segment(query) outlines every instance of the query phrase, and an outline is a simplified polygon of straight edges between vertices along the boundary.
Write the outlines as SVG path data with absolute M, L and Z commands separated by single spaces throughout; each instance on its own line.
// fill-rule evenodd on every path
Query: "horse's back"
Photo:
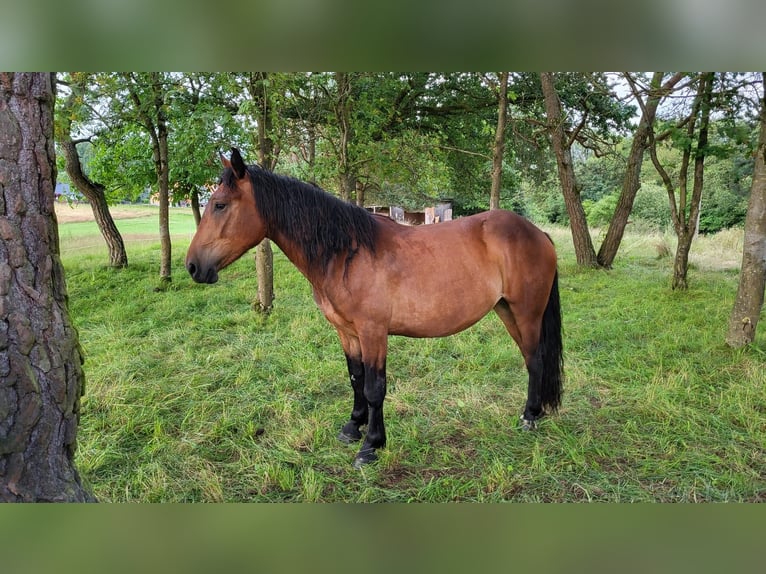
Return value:
M 384 226 L 392 236 L 398 239 L 397 251 L 399 256 L 406 257 L 411 254 L 416 257 L 422 257 L 425 252 L 435 257 L 443 257 L 450 261 L 454 261 L 462 254 L 468 257 L 479 258 L 482 262 L 487 258 L 497 261 L 501 257 L 503 266 L 513 264 L 512 260 L 519 264 L 524 260 L 541 264 L 555 262 L 556 256 L 552 242 L 546 234 L 527 219 L 511 211 L 505 210 L 491 210 L 449 221 L 431 225 L 407 226 L 391 221 L 389 225 Z

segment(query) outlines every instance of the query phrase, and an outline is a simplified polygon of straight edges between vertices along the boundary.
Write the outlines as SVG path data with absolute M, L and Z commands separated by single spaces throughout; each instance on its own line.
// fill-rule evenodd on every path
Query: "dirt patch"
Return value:
M 58 224 L 94 221 L 93 211 L 89 204 L 71 204 L 56 202 L 55 207 Z M 153 216 L 157 216 L 158 208 L 154 206 L 144 205 L 112 205 L 109 209 L 113 219 L 129 219 Z

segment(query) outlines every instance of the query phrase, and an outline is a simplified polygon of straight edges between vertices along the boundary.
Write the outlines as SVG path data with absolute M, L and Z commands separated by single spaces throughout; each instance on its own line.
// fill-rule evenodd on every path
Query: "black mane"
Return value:
M 249 165 L 247 170 L 254 191 L 256 206 L 264 220 L 268 234 L 277 230 L 300 247 L 310 268 L 325 270 L 333 258 L 338 254 L 348 253 L 347 265 L 360 248 L 374 253 L 377 237 L 377 223 L 374 216 L 362 208 L 342 200 L 326 192 L 317 186 L 291 177 L 279 175 L 262 169 L 256 165 Z M 232 169 L 226 168 L 220 180 L 231 189 L 236 185 L 236 179 Z

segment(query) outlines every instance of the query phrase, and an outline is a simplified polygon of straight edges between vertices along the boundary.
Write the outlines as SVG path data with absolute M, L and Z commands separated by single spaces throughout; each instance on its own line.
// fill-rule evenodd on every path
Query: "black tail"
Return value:
M 548 303 L 543 316 L 540 342 L 537 350 L 542 366 L 542 382 L 541 395 L 543 407 L 547 407 L 551 411 L 556 411 L 561 403 L 563 390 L 564 367 L 563 354 L 561 312 L 558 285 L 558 273 L 556 272 L 549 297 Z

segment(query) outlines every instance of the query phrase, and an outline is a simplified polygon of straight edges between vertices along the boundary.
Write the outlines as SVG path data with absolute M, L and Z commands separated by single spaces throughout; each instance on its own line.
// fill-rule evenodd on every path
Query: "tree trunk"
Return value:
M 758 322 L 763 305 L 766 286 L 766 96 L 761 100 L 760 119 L 760 132 L 751 187 L 748 209 L 746 217 L 743 253 L 738 291 L 730 318 L 726 342 L 737 349 L 754 341 Z M 762 83 L 766 94 L 766 72 L 762 72 Z
M 356 184 L 356 205 L 360 207 L 364 207 L 365 203 L 366 189 L 366 185 L 361 182 L 357 181 Z
M 58 233 L 54 207 L 54 192 L 56 172 L 53 137 L 54 75 L 41 73 L 0 73 L 0 245 L 0 501 L 91 501 L 95 499 L 83 486 L 74 463 L 80 403 L 84 385 L 83 362 L 77 334 L 69 316 L 63 268 L 60 261 Z
M 346 171 L 339 173 L 339 193 L 341 198 L 345 201 L 351 202 L 356 188 L 357 179 L 353 173 Z
M 587 221 L 581 201 L 579 189 L 577 185 L 571 154 L 571 146 L 565 130 L 565 121 L 559 97 L 555 89 L 553 72 L 541 72 L 540 76 L 545 103 L 549 131 L 552 145 L 556 157 L 560 182 L 570 222 L 577 262 L 580 266 L 599 267 L 595 251 L 589 231 Z
M 307 145 L 307 162 L 311 170 L 312 175 L 314 171 L 316 156 L 316 130 L 313 124 L 309 124 L 307 127 L 307 136 L 308 140 Z
M 257 310 L 268 315 L 272 309 L 274 297 L 273 278 L 273 252 L 269 239 L 264 239 L 256 248 L 255 252 L 256 272 L 258 287 L 258 299 L 256 305 Z
M 163 117 L 158 122 L 159 163 L 156 167 L 158 171 L 159 203 L 159 227 L 161 246 L 160 282 L 167 283 L 172 282 L 172 250 L 169 226 L 169 203 L 170 199 L 169 188 L 168 138 L 167 127 Z
M 509 72 L 501 72 L 499 76 L 498 99 L 498 117 L 495 137 L 493 149 L 493 162 L 489 210 L 499 209 L 500 205 L 500 195 L 502 180 L 502 168 L 505 145 L 505 133 L 507 122 L 507 92 Z
M 83 84 L 74 81 L 70 94 L 62 104 L 57 117 L 57 127 L 56 132 L 65 160 L 65 168 L 72 183 L 78 191 L 87 198 L 93 212 L 96 222 L 108 248 L 110 266 L 119 268 L 128 266 L 128 259 L 123 240 L 120 233 L 115 224 L 110 212 L 106 198 L 104 186 L 91 180 L 83 171 L 76 144 L 71 138 L 73 108 L 76 100 L 78 91 L 83 89 Z
M 189 193 L 191 203 L 191 207 L 195 222 L 195 227 L 199 226 L 201 219 L 201 215 L 199 199 L 199 191 L 195 186 Z
M 696 234 L 704 180 L 704 162 L 707 150 L 709 122 L 713 91 L 714 73 L 704 73 L 700 80 L 700 87 L 698 91 L 700 119 L 696 150 L 694 154 L 692 194 L 689 204 L 689 215 L 686 219 L 686 202 L 684 198 L 687 187 L 686 180 L 688 171 L 686 167 L 686 162 L 682 160 L 682 166 L 680 190 L 681 195 L 679 208 L 677 214 L 676 230 L 678 237 L 678 243 L 672 285 L 673 289 L 688 289 L 687 275 L 689 251 Z M 690 122 L 689 131 L 690 141 L 693 134 L 694 122 Z M 689 158 L 688 151 L 684 157 Z
M 699 75 L 697 91 L 690 114 L 686 119 L 686 137 L 683 145 L 681 161 L 678 174 L 678 200 L 676 200 L 676 189 L 667 171 L 660 162 L 657 153 L 657 144 L 652 127 L 648 132 L 650 157 L 666 188 L 674 228 L 678 241 L 672 284 L 673 289 L 688 289 L 687 275 L 689 251 L 696 232 L 704 180 L 704 162 L 707 151 L 709 121 L 713 96 L 714 73 L 703 73 Z M 693 156 L 694 162 L 692 195 L 688 198 L 689 167 Z M 698 126 L 696 151 L 691 147 Z
M 337 87 L 337 99 L 335 103 L 335 113 L 338 124 L 339 133 L 338 154 L 338 172 L 339 194 L 344 201 L 350 201 L 356 186 L 356 178 L 351 168 L 349 154 L 350 143 L 352 138 L 351 117 L 351 82 L 348 73 L 337 72 L 335 76 Z
M 134 105 L 136 114 L 140 122 L 146 130 L 151 140 L 154 166 L 157 180 L 159 203 L 159 230 L 161 246 L 160 277 L 161 285 L 172 281 L 171 270 L 172 255 L 169 228 L 169 167 L 167 119 L 165 109 L 165 89 L 160 72 L 152 72 L 148 74 L 150 86 L 149 95 L 142 95 L 139 91 L 136 81 L 132 73 L 125 73 L 121 74 L 125 80 L 128 91 Z
M 641 104 L 642 112 L 641 118 L 635 132 L 629 154 L 621 191 L 615 211 L 604 239 L 599 250 L 597 258 L 600 265 L 607 268 L 611 268 L 618 251 L 636 195 L 640 187 L 640 176 L 645 151 L 648 145 L 648 134 L 654 123 L 657 109 L 663 97 L 667 95 L 683 77 L 683 73 L 676 73 L 662 85 L 663 72 L 655 72 L 651 81 L 649 94 L 645 105 Z M 640 95 L 635 91 L 635 97 L 641 103 Z
M 678 242 L 674 262 L 674 273 L 672 283 L 672 289 L 687 290 L 688 286 L 687 276 L 689 255 L 694 235 L 693 233 L 682 232 L 678 234 Z
M 268 92 L 267 72 L 259 72 L 251 74 L 248 88 L 250 96 L 256 104 L 258 133 L 258 151 L 259 163 L 263 169 L 272 171 L 277 163 L 274 141 L 271 136 L 273 129 L 272 107 Z M 266 238 L 255 248 L 255 262 L 257 282 L 257 299 L 253 304 L 254 308 L 260 312 L 266 314 L 271 313 L 274 297 L 273 268 L 273 251 L 270 240 Z
M 128 266 L 128 259 L 123 240 L 110 213 L 105 194 L 104 186 L 89 179 L 83 172 L 76 146 L 68 130 L 60 135 L 59 142 L 65 158 L 66 171 L 75 187 L 86 197 L 89 202 L 99 229 L 108 247 L 110 266 L 119 268 Z

